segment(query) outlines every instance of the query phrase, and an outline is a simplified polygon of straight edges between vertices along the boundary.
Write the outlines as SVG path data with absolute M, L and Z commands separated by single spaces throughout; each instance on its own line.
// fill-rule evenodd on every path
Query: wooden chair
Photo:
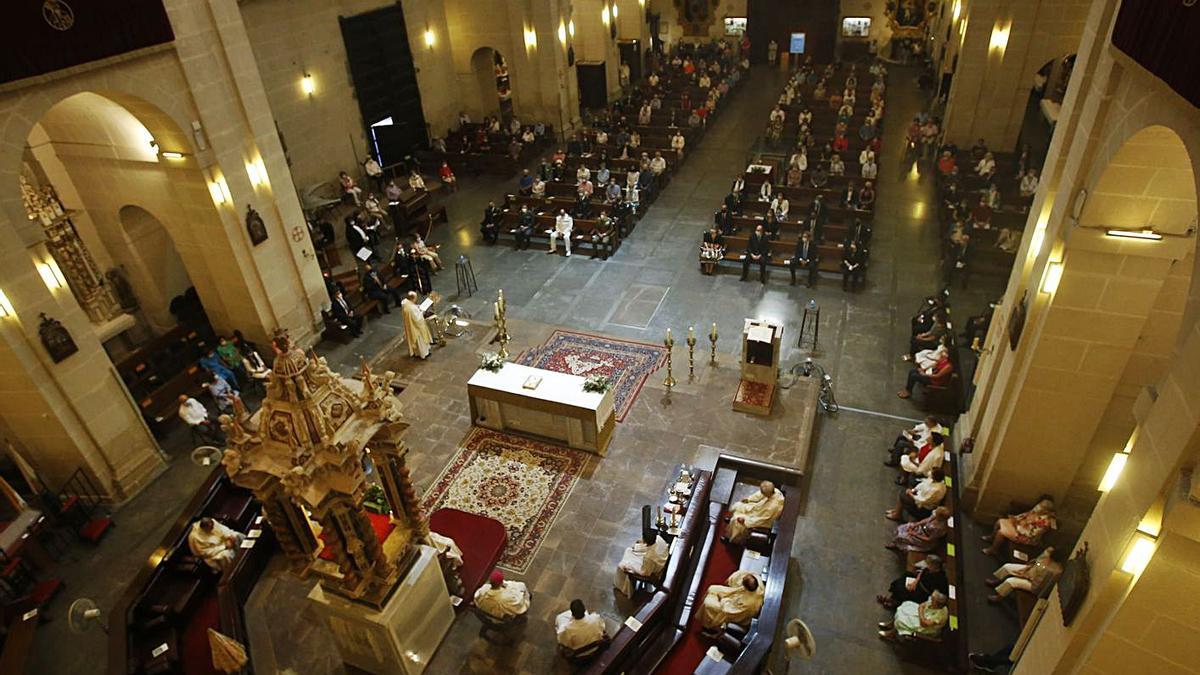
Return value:
M 581 665 L 591 660 L 602 651 L 610 644 L 611 640 L 606 634 L 601 640 L 573 649 L 568 648 L 560 643 L 557 648 L 558 654 L 572 665 Z
M 505 619 L 498 619 L 472 605 L 472 612 L 480 619 L 481 625 L 479 636 L 489 642 L 499 645 L 507 645 L 513 641 L 513 632 L 527 623 L 527 616 L 523 614 Z

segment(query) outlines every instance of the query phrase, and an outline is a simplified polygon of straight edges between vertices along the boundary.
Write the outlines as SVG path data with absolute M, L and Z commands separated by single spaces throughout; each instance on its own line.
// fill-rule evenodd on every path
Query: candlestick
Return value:
M 689 381 L 694 381 L 694 349 L 697 341 L 695 335 L 694 326 L 689 326 L 687 339 L 688 351 Z
M 668 389 L 668 394 L 676 382 L 672 370 L 672 354 L 674 342 L 672 335 L 671 329 L 667 328 L 666 336 L 664 343 L 668 351 L 667 358 L 667 375 L 664 384 Z
M 716 347 L 718 338 L 717 325 L 714 321 L 709 336 L 709 338 L 711 345 L 711 352 L 710 361 L 711 365 L 716 365 Z

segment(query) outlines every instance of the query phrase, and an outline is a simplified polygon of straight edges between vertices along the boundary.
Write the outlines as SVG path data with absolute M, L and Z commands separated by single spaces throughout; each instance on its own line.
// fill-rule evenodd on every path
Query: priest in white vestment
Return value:
M 746 624 L 760 611 L 764 600 L 764 586 L 752 572 L 741 570 L 734 572 L 728 579 L 726 585 L 713 585 L 708 588 L 704 597 L 699 616 L 702 626 L 709 631 L 721 631 L 726 623 Z
M 407 344 L 410 355 L 417 358 L 424 359 L 429 356 L 432 339 L 430 331 L 417 300 L 419 296 L 411 290 L 401 302 L 401 307 Z
M 429 542 L 435 549 L 439 557 L 450 561 L 452 569 L 458 569 L 462 567 L 463 563 L 463 556 L 461 550 L 452 538 L 442 535 L 436 532 L 430 531 L 429 536 Z
M 232 564 L 236 556 L 237 549 L 244 538 L 244 535 L 208 517 L 204 517 L 192 524 L 188 536 L 189 550 L 216 571 L 222 572 Z
M 531 597 L 524 583 L 517 581 L 505 581 L 502 571 L 497 570 L 492 572 L 489 583 L 482 586 L 475 592 L 474 599 L 475 606 L 481 611 L 498 620 L 505 620 L 524 615 L 529 609 Z
M 599 642 L 606 637 L 606 627 L 604 619 L 598 614 L 593 612 L 587 612 L 582 600 L 576 599 L 571 602 L 569 610 L 563 611 L 555 617 L 555 630 L 559 644 L 569 649 L 574 650 Z
M 669 557 L 669 547 L 665 541 L 652 533 L 648 535 L 651 543 L 639 538 L 632 546 L 626 548 L 623 556 L 616 569 L 614 587 L 621 593 L 627 597 L 632 596 L 633 586 L 628 574 L 634 574 L 645 577 L 654 577 L 662 571 Z
M 770 528 L 781 514 L 784 504 L 783 494 L 777 490 L 771 481 L 763 481 L 760 486 L 760 490 L 734 504 L 731 508 L 731 517 L 724 537 L 731 543 L 740 544 L 744 543 L 753 528 Z

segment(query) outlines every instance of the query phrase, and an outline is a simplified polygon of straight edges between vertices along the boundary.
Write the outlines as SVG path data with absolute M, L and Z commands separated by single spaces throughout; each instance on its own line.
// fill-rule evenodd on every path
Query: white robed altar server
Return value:
M 496 570 L 491 573 L 489 583 L 482 586 L 475 592 L 474 603 L 477 608 L 490 616 L 500 620 L 504 620 L 525 614 L 529 609 L 531 597 L 524 583 L 517 581 L 505 581 L 503 572 Z
M 237 549 L 243 539 L 244 535 L 206 516 L 192 524 L 188 536 L 188 546 L 192 553 L 201 559 L 214 570 L 223 571 L 234 561 Z
M 429 328 L 417 301 L 417 293 L 410 291 L 401 303 L 404 327 L 408 349 L 411 356 L 423 359 L 429 357 L 432 340 Z
M 743 544 L 752 528 L 770 528 L 781 513 L 784 505 L 784 498 L 771 481 L 763 481 L 758 491 L 734 504 L 731 508 L 731 514 L 726 536 L 731 543 Z
M 645 577 L 654 577 L 663 569 L 669 557 L 669 547 L 663 539 L 651 533 L 649 536 L 651 543 L 639 538 L 632 546 L 626 548 L 622 558 L 618 564 L 615 574 L 614 588 L 627 597 L 631 596 L 633 591 L 632 581 L 629 577 L 630 573 Z
M 711 630 L 722 630 L 726 623 L 745 624 L 759 612 L 764 600 L 764 586 L 752 572 L 743 570 L 734 572 L 728 579 L 726 585 L 712 585 L 707 589 L 700 611 L 700 619 L 703 626 Z
M 598 614 L 594 612 L 587 612 L 582 601 L 578 599 L 571 601 L 569 609 L 558 614 L 555 619 L 555 629 L 558 642 L 567 649 L 576 650 L 585 646 L 594 644 L 604 639 L 606 635 L 606 627 L 604 619 Z
M 449 560 L 453 569 L 461 568 L 463 564 L 463 556 L 461 550 L 452 538 L 442 535 L 436 532 L 430 531 L 429 536 L 430 543 L 435 549 L 440 557 Z

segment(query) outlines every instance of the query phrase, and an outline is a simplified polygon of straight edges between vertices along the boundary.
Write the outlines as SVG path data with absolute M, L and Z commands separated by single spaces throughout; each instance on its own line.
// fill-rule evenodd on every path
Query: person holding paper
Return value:
M 515 581 L 506 581 L 503 574 L 500 570 L 494 570 L 491 574 L 488 584 L 483 585 L 474 594 L 474 604 L 479 610 L 498 620 L 505 620 L 525 615 L 529 610 L 531 599 L 531 595 L 523 582 Z
M 603 618 L 595 612 L 587 612 L 584 604 L 579 598 L 571 601 L 569 609 L 558 614 L 555 619 L 555 629 L 558 643 L 567 649 L 574 650 L 603 641 L 606 637 L 606 626 Z
M 702 625 L 707 632 L 722 632 L 726 623 L 744 625 L 757 615 L 763 604 L 765 588 L 752 571 L 738 570 L 729 577 L 725 585 L 712 585 L 707 590 L 700 608 L 699 617 Z
M 934 591 L 926 602 L 918 603 L 909 601 L 901 604 L 896 610 L 893 621 L 879 624 L 879 638 L 887 640 L 893 640 L 899 637 L 919 637 L 933 639 L 938 637 L 949 620 L 948 597 L 940 591 Z
M 401 304 L 406 341 L 410 355 L 423 360 L 429 357 L 432 340 L 431 334 L 418 302 L 418 295 L 410 290 Z
M 784 495 L 777 490 L 771 481 L 763 481 L 758 491 L 731 506 L 726 535 L 721 538 L 728 543 L 741 544 L 745 542 L 751 529 L 770 528 L 779 517 L 784 505 Z
M 216 571 L 222 572 L 232 564 L 236 556 L 236 550 L 246 536 L 208 517 L 203 517 L 191 526 L 188 536 L 189 550 Z
M 894 609 L 900 604 L 906 602 L 922 603 L 935 591 L 944 593 L 948 592 L 949 584 L 941 555 L 930 554 L 915 564 L 916 570 L 915 576 L 905 575 L 899 577 L 890 584 L 888 593 L 877 595 L 875 600 L 888 609 Z
M 625 549 L 623 556 L 617 566 L 615 575 L 614 588 L 627 597 L 632 596 L 633 588 L 629 573 L 644 577 L 656 577 L 663 569 L 669 557 L 669 545 L 651 530 Z
M 1054 583 L 1062 573 L 1063 569 L 1062 565 L 1054 560 L 1055 551 L 1054 547 L 1047 547 L 1041 554 L 1028 563 L 1008 563 L 1000 566 L 985 582 L 988 586 L 995 588 L 995 592 L 988 596 L 988 601 L 994 604 L 1000 602 L 1015 590 L 1021 590 L 1037 594 L 1049 584 Z

